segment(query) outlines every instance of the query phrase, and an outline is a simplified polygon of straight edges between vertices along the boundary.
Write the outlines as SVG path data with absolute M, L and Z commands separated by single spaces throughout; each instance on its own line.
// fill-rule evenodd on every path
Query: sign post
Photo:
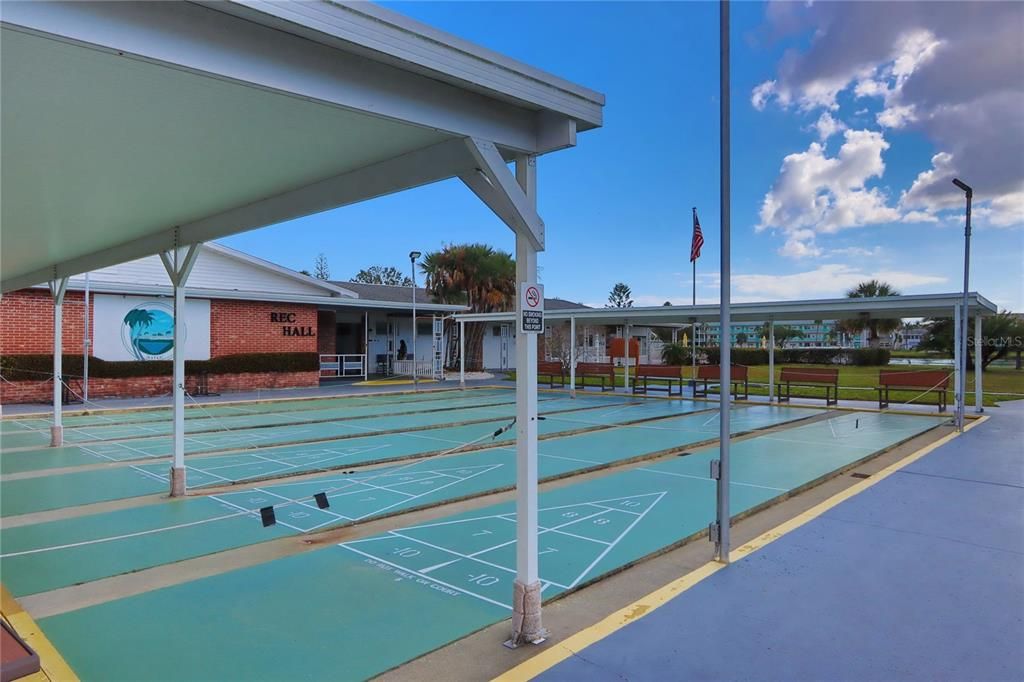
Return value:
M 521 333 L 534 334 L 544 334 L 544 304 L 543 285 L 525 282 L 520 284 L 520 300 L 521 300 L 519 325 Z

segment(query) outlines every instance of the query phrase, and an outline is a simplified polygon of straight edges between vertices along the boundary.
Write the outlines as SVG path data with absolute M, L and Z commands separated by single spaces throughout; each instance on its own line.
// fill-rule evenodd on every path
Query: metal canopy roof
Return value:
M 0 78 L 3 84 L 2 139 L 1 287 L 7 291 L 298 217 L 456 176 L 473 176 L 482 165 L 478 149 L 497 151 L 489 164 L 524 154 L 541 154 L 574 145 L 576 132 L 600 126 L 604 99 L 601 95 L 367 3 L 309 2 L 5 2 L 0 5 Z
M 850 298 L 770 302 L 736 303 L 730 305 L 732 322 L 773 320 L 777 322 L 822 319 L 946 317 L 952 317 L 954 306 L 962 301 L 962 293 L 949 293 L 868 298 Z M 579 309 L 545 311 L 545 320 L 562 321 L 572 318 L 584 323 L 617 325 L 627 323 L 652 326 L 685 324 L 691 322 L 718 322 L 720 313 L 718 303 L 709 305 Z M 968 299 L 969 315 L 993 316 L 998 312 L 995 305 L 979 294 L 970 292 Z M 470 322 L 482 322 L 515 321 L 515 312 L 504 313 L 456 314 L 455 319 Z

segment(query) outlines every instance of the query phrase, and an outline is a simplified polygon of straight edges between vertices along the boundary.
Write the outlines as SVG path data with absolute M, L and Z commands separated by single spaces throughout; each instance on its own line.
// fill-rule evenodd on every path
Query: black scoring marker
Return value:
M 260 508 L 260 513 L 263 526 L 268 527 L 276 524 L 276 516 L 273 506 L 269 506 Z
M 319 509 L 324 509 L 330 506 L 327 496 L 325 492 L 319 492 L 314 495 L 314 499 Z

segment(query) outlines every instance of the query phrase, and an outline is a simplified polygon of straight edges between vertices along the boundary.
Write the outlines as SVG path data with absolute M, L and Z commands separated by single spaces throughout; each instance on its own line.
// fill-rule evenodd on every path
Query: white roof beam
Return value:
M 518 104 L 466 88 L 318 42 L 253 21 L 242 21 L 220 9 L 241 9 L 219 2 L 215 9 L 189 3 L 143 2 L 13 2 L 3 4 L 3 26 L 103 51 L 116 55 L 215 78 L 463 136 L 478 136 L 492 141 L 508 153 L 540 154 L 567 146 L 574 138 L 575 122 L 570 113 L 554 112 L 541 116 L 539 104 Z M 319 3 L 283 3 L 278 14 L 289 7 L 329 13 L 332 20 L 353 10 Z M 590 103 L 591 119 L 599 125 L 603 96 Z M 263 15 L 275 9 L 273 4 L 260 3 Z M 317 24 L 308 21 L 307 31 Z
M 209 241 L 213 239 L 354 203 L 460 175 L 475 167 L 476 162 L 462 140 L 450 140 L 371 165 L 190 223 L 177 226 L 170 226 L 164 231 L 3 281 L 1 290 L 8 291 L 28 287 L 53 278 L 74 275 L 190 244 Z
M 476 167 L 471 171 L 460 176 L 464 183 L 504 222 L 517 234 L 525 236 L 537 251 L 543 251 L 545 242 L 545 229 L 543 221 L 497 150 L 494 144 L 488 141 L 474 138 L 466 138 L 465 144 L 476 163 Z

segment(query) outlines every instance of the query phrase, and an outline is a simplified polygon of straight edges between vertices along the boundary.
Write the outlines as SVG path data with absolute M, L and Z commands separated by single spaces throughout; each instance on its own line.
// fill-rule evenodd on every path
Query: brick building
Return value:
M 184 345 L 186 360 L 194 371 L 186 371 L 194 385 L 202 378 L 207 390 L 218 392 L 271 388 L 316 386 L 323 379 L 370 374 L 393 369 L 397 363 L 415 361 L 420 368 L 433 357 L 435 341 L 433 319 L 462 308 L 433 303 L 424 289 L 417 289 L 418 347 L 412 348 L 411 288 L 321 281 L 215 243 L 203 244 L 187 288 Z M 169 361 L 174 342 L 172 288 L 158 256 L 151 256 L 72 278 L 63 305 L 63 347 L 66 359 L 65 378 L 72 398 L 86 391 L 84 363 L 73 364 L 89 350 L 88 398 L 156 396 L 170 392 Z M 4 379 L 0 384 L 0 403 L 51 401 L 51 376 L 46 367 L 52 364 L 53 304 L 48 290 L 41 286 L 7 293 L 0 300 L 0 361 Z M 84 306 L 88 289 L 89 315 Z

